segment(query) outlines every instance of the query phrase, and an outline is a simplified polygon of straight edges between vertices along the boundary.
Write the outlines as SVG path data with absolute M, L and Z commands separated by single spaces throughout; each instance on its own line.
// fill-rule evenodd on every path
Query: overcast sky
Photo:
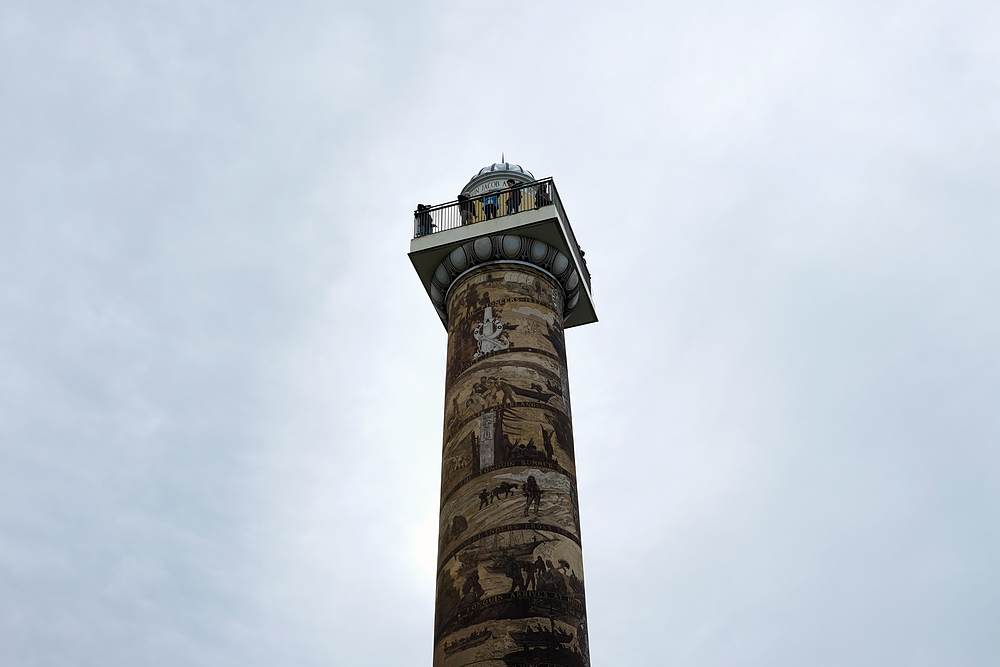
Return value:
M 451 201 L 474 172 L 502 157 L 555 181 L 592 272 L 599 323 L 567 331 L 594 667 L 962 667 L 995 665 L 1000 649 L 1000 8 L 996 2 L 633 2 L 618 8 L 594 2 L 277 2 L 5 0 L 0 12 L 0 664 L 31 667 L 430 666 L 446 335 L 406 256 L 415 204 Z

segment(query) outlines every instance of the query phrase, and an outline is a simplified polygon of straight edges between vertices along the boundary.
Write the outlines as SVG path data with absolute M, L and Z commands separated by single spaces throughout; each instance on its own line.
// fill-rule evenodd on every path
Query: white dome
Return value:
M 533 174 L 519 165 L 506 162 L 500 162 L 484 167 L 475 174 L 461 191 L 477 196 L 482 191 L 488 189 L 503 189 L 507 187 L 507 180 L 512 179 L 520 183 L 528 183 L 535 180 Z
M 522 174 L 528 177 L 530 180 L 534 180 L 534 176 L 528 171 L 524 169 L 519 165 L 505 162 L 491 164 L 481 169 L 477 175 L 480 176 L 496 172 L 512 172 Z

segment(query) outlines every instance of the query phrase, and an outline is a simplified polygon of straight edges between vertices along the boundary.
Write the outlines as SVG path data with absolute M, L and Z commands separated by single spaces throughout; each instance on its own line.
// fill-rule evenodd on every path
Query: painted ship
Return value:
M 531 540 L 525 540 L 521 534 L 526 531 L 518 531 L 494 536 L 487 545 L 467 549 L 455 555 L 464 567 L 477 567 L 481 565 L 488 571 L 494 574 L 504 574 L 507 562 L 511 559 L 518 559 L 532 556 L 536 548 L 548 542 L 558 541 L 556 538 L 540 537 L 532 530 Z
M 520 646 L 526 649 L 533 647 L 545 648 L 546 647 L 557 647 L 562 644 L 568 644 L 574 640 L 574 634 L 555 627 L 554 622 L 551 629 L 546 629 L 541 627 L 533 628 L 529 626 L 526 630 L 520 631 L 509 631 L 508 633 L 513 640 Z
M 492 632 L 486 628 L 482 630 L 475 632 L 464 638 L 451 642 L 446 642 L 443 647 L 444 652 L 449 655 L 471 648 L 481 645 L 493 637 Z
M 542 665 L 556 667 L 589 667 L 589 663 L 577 648 L 572 649 L 561 646 L 556 647 L 532 648 L 506 654 L 503 659 L 505 664 L 509 667 L 522 667 Z
M 543 403 L 547 402 L 551 398 L 557 394 L 549 391 L 522 388 L 515 385 L 510 385 L 514 393 Z

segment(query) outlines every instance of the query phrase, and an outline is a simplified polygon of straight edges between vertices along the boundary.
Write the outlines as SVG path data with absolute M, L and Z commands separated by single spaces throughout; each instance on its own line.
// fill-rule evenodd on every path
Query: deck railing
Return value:
M 473 224 L 500 217 L 558 203 L 558 197 L 552 177 L 499 190 L 486 191 L 464 201 L 458 200 L 432 206 L 418 205 L 418 209 L 414 212 L 414 238 Z
M 554 205 L 561 220 L 565 221 L 565 229 L 570 247 L 584 270 L 586 283 L 590 287 L 590 276 L 582 250 L 577 243 L 552 178 L 550 177 L 504 189 L 487 191 L 465 200 L 457 200 L 432 206 L 419 205 L 414 214 L 414 238 L 420 237 L 526 211 Z

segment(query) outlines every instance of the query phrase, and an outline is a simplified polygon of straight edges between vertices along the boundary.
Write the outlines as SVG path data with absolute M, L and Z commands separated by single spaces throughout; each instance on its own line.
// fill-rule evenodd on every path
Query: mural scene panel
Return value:
M 581 550 L 578 543 L 556 532 L 531 528 L 525 523 L 482 537 L 465 546 L 445 562 L 439 575 L 435 635 L 441 665 L 449 665 L 448 656 L 473 651 L 454 664 L 495 660 L 500 664 L 520 664 L 587 665 L 585 602 Z

